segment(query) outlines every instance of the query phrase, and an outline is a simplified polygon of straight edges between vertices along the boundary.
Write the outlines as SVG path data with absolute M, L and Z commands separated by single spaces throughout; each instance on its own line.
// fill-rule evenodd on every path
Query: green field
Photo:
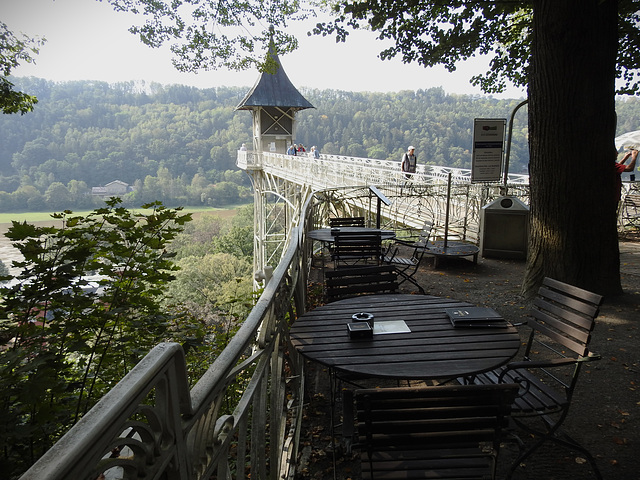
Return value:
M 27 212 L 19 213 L 14 212 L 10 213 L 0 213 L 0 224 L 9 224 L 14 221 L 31 223 L 53 221 L 51 217 L 52 212 Z M 188 213 L 193 213 L 193 216 L 196 217 L 202 214 L 213 214 L 224 218 L 234 216 L 240 206 L 235 206 L 226 209 L 206 207 L 185 207 L 183 212 Z M 92 211 L 74 211 L 73 215 L 85 216 Z M 135 211 L 140 209 L 131 209 Z

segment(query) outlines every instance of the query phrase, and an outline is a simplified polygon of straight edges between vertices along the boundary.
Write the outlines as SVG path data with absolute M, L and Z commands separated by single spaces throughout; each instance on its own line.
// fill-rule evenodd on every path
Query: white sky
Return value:
M 55 81 L 80 80 L 97 80 L 112 82 L 141 80 L 166 84 L 183 84 L 203 88 L 222 86 L 253 86 L 258 76 L 257 71 L 233 72 L 219 70 L 190 74 L 178 72 L 171 64 L 171 54 L 167 48 L 152 49 L 142 44 L 137 37 L 127 31 L 132 24 L 142 22 L 130 14 L 115 12 L 110 4 L 91 0 L 0 0 L 0 18 L 16 33 L 22 32 L 30 36 L 44 36 L 48 41 L 41 49 L 35 64 L 20 66 L 11 73 L 15 76 L 33 76 Z M 479 60 L 462 63 L 454 74 L 440 67 L 426 69 L 417 65 L 404 65 L 400 60 L 382 61 L 376 56 L 385 46 L 368 31 L 350 35 L 347 43 L 337 44 L 330 37 L 307 37 L 305 33 L 310 27 L 300 27 L 300 50 L 280 57 L 287 74 L 295 86 L 350 91 L 376 91 L 380 92 L 425 89 L 442 86 L 447 93 L 470 94 L 483 94 L 479 89 L 468 84 L 471 76 L 486 71 L 486 62 Z M 512 88 L 504 94 L 495 96 L 501 98 L 525 98 L 524 90 Z

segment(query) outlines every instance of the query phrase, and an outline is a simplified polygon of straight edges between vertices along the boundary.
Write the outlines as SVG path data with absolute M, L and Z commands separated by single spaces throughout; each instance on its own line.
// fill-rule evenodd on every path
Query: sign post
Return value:
M 471 182 L 498 182 L 501 176 L 503 163 L 506 125 L 506 119 L 475 119 L 474 123 L 473 146 Z

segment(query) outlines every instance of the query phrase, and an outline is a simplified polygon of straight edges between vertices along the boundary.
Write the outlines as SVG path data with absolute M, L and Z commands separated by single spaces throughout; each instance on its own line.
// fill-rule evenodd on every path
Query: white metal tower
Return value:
M 269 270 L 277 265 L 284 243 L 284 239 L 288 238 L 293 222 L 297 221 L 301 205 L 306 196 L 301 185 L 267 175 L 262 168 L 262 153 L 266 152 L 286 154 L 288 148 L 295 143 L 296 113 L 301 110 L 314 107 L 300 93 L 291 82 L 285 72 L 276 53 L 272 50 L 270 54 L 278 67 L 274 73 L 262 73 L 254 86 L 236 108 L 238 110 L 250 110 L 253 118 L 253 151 L 246 153 L 246 171 L 251 176 L 254 189 L 254 213 L 255 217 L 254 240 L 254 276 L 256 285 L 269 277 Z

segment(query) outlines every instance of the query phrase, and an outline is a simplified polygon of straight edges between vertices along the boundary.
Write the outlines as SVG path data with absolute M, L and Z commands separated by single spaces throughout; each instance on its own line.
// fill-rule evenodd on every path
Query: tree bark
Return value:
M 534 0 L 532 57 L 529 78 L 529 93 L 531 220 L 531 233 L 527 266 L 522 292 L 527 297 L 532 297 L 544 277 L 551 277 L 605 295 L 621 294 L 619 255 L 616 220 L 614 156 L 615 118 L 615 67 L 617 47 L 617 0 Z

